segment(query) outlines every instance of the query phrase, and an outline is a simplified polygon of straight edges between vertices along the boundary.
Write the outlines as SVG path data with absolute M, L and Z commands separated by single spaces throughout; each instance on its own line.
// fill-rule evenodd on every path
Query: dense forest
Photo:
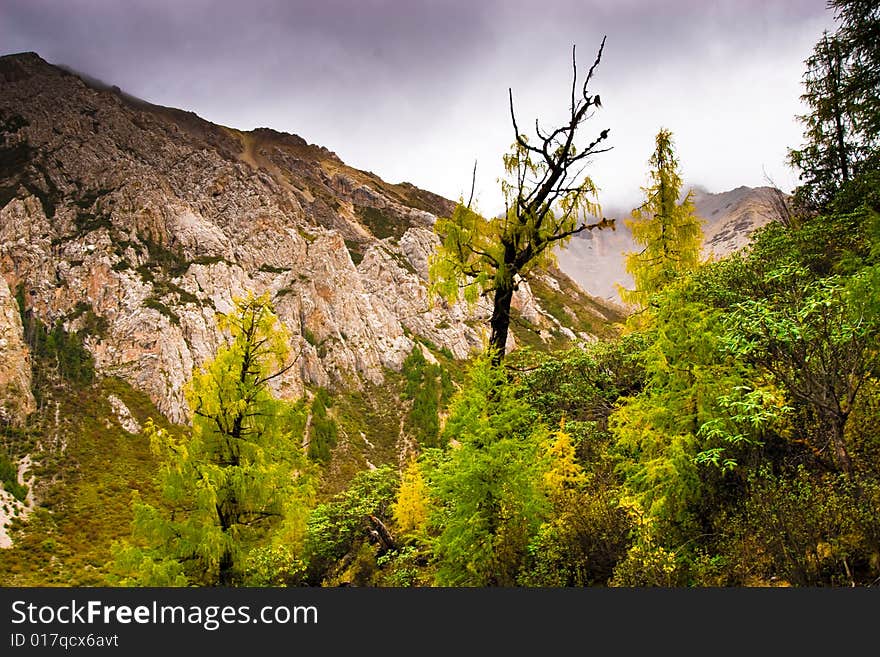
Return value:
M 354 473 L 340 491 L 324 485 L 346 412 L 346 393 L 319 389 L 308 399 L 285 401 L 272 396 L 272 383 L 291 363 L 288 342 L 268 296 L 244 296 L 222 322 L 229 339 L 209 364 L 194 373 L 187 390 L 192 423 L 178 428 L 158 419 L 143 428 L 160 471 L 154 482 L 136 482 L 131 537 L 115 542 L 97 582 L 125 586 L 620 586 L 629 587 L 864 586 L 880 584 L 880 120 L 880 9 L 866 0 L 833 0 L 838 29 L 817 42 L 804 74 L 804 142 L 789 151 L 802 183 L 746 249 L 717 261 L 700 257 L 701 223 L 682 181 L 673 133 L 661 127 L 650 145 L 645 195 L 628 222 L 641 251 L 623 254 L 635 287 L 621 291 L 632 312 L 617 337 L 562 351 L 541 351 L 524 347 L 505 353 L 512 290 L 536 267 L 548 262 L 553 246 L 581 230 L 603 229 L 602 221 L 583 223 L 597 208 L 592 181 L 566 178 L 586 153 L 600 166 L 606 130 L 575 150 L 574 136 L 601 104 L 586 88 L 603 50 L 589 69 L 580 102 L 572 85 L 571 120 L 540 142 L 520 134 L 510 102 L 517 142 L 505 158 L 507 213 L 486 219 L 464 201 L 435 227 L 443 241 L 431 265 L 435 294 L 495 299 L 486 352 L 464 364 L 426 346 L 413 350 L 394 385 L 404 424 L 414 441 L 402 460 Z M 91 384 L 95 375 L 77 338 L 23 316 L 37 368 L 51 361 L 71 386 Z

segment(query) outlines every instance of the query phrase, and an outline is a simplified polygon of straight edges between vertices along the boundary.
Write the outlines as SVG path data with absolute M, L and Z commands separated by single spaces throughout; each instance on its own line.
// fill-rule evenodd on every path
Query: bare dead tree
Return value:
M 583 174 L 591 156 L 611 150 L 600 146 L 608 137 L 610 129 L 604 129 L 581 150 L 576 149 L 575 134 L 602 104 L 599 94 L 591 95 L 589 85 L 600 62 L 606 41 L 604 36 L 595 59 L 579 89 L 576 56 L 576 45 L 572 47 L 572 81 L 568 122 L 548 132 L 542 131 L 539 120 L 535 119 L 535 132 L 539 145 L 533 146 L 519 128 L 514 107 L 513 90 L 509 89 L 510 116 L 516 140 L 513 158 L 507 158 L 508 172 L 515 175 L 515 188 L 505 188 L 506 219 L 513 224 L 512 229 L 503 233 L 504 268 L 510 272 L 510 285 L 500 284 L 495 291 L 490 341 L 499 362 L 503 358 L 510 321 L 510 306 L 516 286 L 514 276 L 523 274 L 551 246 L 583 231 L 612 226 L 613 220 L 603 219 L 593 223 L 582 222 L 582 216 L 598 214 L 598 207 L 593 200 L 596 192 L 593 182 Z
M 603 54 L 605 43 L 604 37 L 594 60 L 580 84 L 576 56 L 576 48 L 572 48 L 572 75 L 568 120 L 552 130 L 544 130 L 536 118 L 534 143 L 520 130 L 514 106 L 513 90 L 509 89 L 510 116 L 515 136 L 512 151 L 503 158 L 508 177 L 501 183 L 506 205 L 504 216 L 486 220 L 461 203 L 451 218 L 438 222 L 438 232 L 445 238 L 432 264 L 433 287 L 452 301 L 462 289 L 475 289 L 483 296 L 493 295 L 490 346 L 493 361 L 498 365 L 504 357 L 511 319 L 511 303 L 519 280 L 535 267 L 546 262 L 554 246 L 585 230 L 613 227 L 613 220 L 601 218 L 594 183 L 584 172 L 593 156 L 611 149 L 604 146 L 610 130 L 604 128 L 581 148 L 575 139 L 585 124 L 601 106 L 600 95 L 592 93 L 589 87 Z M 587 222 L 584 217 L 596 217 L 597 221 Z
M 790 230 L 793 226 L 794 218 L 790 204 L 787 197 L 775 183 L 766 171 L 764 171 L 764 178 L 771 191 L 771 198 L 770 200 L 774 214 L 776 220 Z

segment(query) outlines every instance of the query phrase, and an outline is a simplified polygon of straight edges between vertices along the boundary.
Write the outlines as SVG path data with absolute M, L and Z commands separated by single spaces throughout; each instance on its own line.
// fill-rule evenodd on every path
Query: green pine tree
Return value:
M 547 503 L 543 490 L 543 468 L 541 448 L 546 431 L 534 422 L 533 414 L 527 404 L 516 396 L 516 387 L 508 384 L 503 368 L 491 364 L 487 357 L 481 357 L 471 369 L 467 383 L 454 399 L 444 433 L 453 445 L 442 462 L 426 475 L 437 506 L 432 506 L 432 523 L 437 534 L 435 545 L 438 584 L 446 586 L 513 586 L 527 555 L 527 548 L 544 517 Z
M 806 143 L 801 149 L 789 149 L 789 163 L 800 171 L 801 184 L 796 194 L 801 204 L 809 208 L 821 208 L 828 204 L 839 189 L 852 178 L 855 166 L 864 156 L 855 138 L 858 109 L 853 95 L 849 93 L 851 70 L 851 55 L 843 42 L 835 36 L 826 32 L 814 48 L 813 54 L 806 60 L 807 70 L 804 76 L 804 94 L 800 97 L 812 111 L 797 118 L 805 125 Z
M 824 33 L 806 62 L 806 71 L 803 77 L 804 92 L 801 97 L 809 111 L 797 118 L 804 124 L 805 144 L 789 151 L 789 162 L 800 171 L 801 184 L 795 191 L 795 197 L 809 210 L 825 210 L 840 191 L 854 183 L 861 191 L 877 187 L 877 172 L 880 167 L 880 37 L 880 9 L 874 0 L 829 0 L 828 7 L 834 10 L 838 25 L 833 34 Z
M 288 339 L 266 296 L 249 296 L 236 302 L 235 312 L 220 317 L 220 328 L 231 336 L 212 361 L 195 373 L 186 391 L 192 415 L 192 425 L 179 437 L 149 421 L 145 430 L 154 452 L 163 462 L 159 477 L 170 514 L 134 498 L 133 541 L 118 552 L 117 565 L 129 575 L 123 582 L 147 585 L 237 585 L 246 578 L 244 565 L 249 551 L 269 540 L 272 530 L 290 532 L 290 524 L 306 520 L 302 502 L 307 491 L 299 435 L 302 423 L 299 407 L 273 397 L 268 384 L 288 367 Z
M 641 251 L 628 253 L 626 257 L 626 270 L 634 278 L 634 290 L 620 288 L 621 297 L 626 302 L 642 308 L 647 306 L 651 294 L 658 292 L 674 281 L 682 274 L 694 270 L 700 262 L 700 251 L 703 237 L 700 218 L 695 214 L 691 191 L 680 201 L 682 183 L 671 131 L 662 128 L 656 136 L 654 152 L 649 160 L 651 185 L 642 189 L 646 196 L 644 203 L 632 211 L 632 219 L 626 222 L 636 243 L 643 247 Z
M 310 432 L 307 453 L 310 458 L 321 463 L 327 463 L 330 459 L 333 448 L 336 446 L 338 437 L 338 428 L 334 419 L 326 412 L 331 403 L 329 395 L 325 388 L 319 388 L 311 404 L 311 415 Z

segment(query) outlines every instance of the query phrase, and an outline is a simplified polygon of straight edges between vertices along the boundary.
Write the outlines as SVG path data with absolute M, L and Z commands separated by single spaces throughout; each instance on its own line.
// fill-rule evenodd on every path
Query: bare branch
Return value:
M 548 136 L 544 135 L 541 131 L 539 124 L 539 120 L 537 117 L 535 120 L 535 129 L 536 133 L 539 138 L 540 139 L 546 143 L 546 142 L 549 138 Z
M 259 386 L 264 384 L 276 378 L 282 376 L 286 372 L 290 370 L 296 363 L 298 359 L 299 358 L 292 360 L 291 363 L 270 375 L 257 380 L 254 385 Z
M 603 37 L 595 60 L 589 70 L 583 86 L 583 96 L 585 100 L 588 99 L 587 89 L 589 83 L 593 76 L 595 70 L 600 62 L 604 48 L 607 36 L 603 36 Z
M 764 178 L 770 187 L 773 195 L 772 204 L 778 220 L 787 228 L 792 228 L 793 224 L 793 218 L 791 210 L 783 192 L 779 188 L 764 169 Z
M 472 176 L 472 184 L 469 199 L 466 207 L 470 210 L 473 199 L 475 188 L 475 182 L 477 166 L 477 160 L 475 160 Z
M 515 135 L 516 142 L 523 146 L 526 146 L 526 144 L 522 137 L 520 133 L 516 119 L 514 108 L 513 98 L 512 93 L 512 88 L 509 88 L 509 101 L 510 113 Z
M 591 224 L 583 224 L 575 229 L 554 235 L 547 238 L 545 242 L 550 243 L 558 241 L 579 233 L 585 230 L 604 229 L 602 228 L 611 227 L 616 223 L 614 219 L 604 218 L 598 222 Z
M 514 128 L 516 141 L 519 145 L 528 151 L 530 151 L 540 155 L 542 151 L 528 143 L 520 132 L 516 120 L 513 101 L 512 88 L 509 88 L 509 103 L 512 122 Z

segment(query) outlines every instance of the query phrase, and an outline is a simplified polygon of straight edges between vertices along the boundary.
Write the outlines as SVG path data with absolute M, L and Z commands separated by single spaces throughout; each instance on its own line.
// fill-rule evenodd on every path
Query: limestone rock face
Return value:
M 0 278 L 0 421 L 13 424 L 21 424 L 24 420 L 35 408 L 35 401 L 31 391 L 31 370 L 29 354 L 22 336 L 22 325 L 17 302 L 11 294 L 5 279 Z
M 335 154 L 295 136 L 264 129 L 244 132 L 212 124 L 188 112 L 147 104 L 50 65 L 32 53 L 0 57 L 0 355 L 0 390 L 4 412 L 18 416 L 32 408 L 26 350 L 10 290 L 23 286 L 26 306 L 48 325 L 60 320 L 67 331 L 87 330 L 86 344 L 100 373 L 119 376 L 146 393 L 170 420 L 184 423 L 189 416 L 183 389 L 193 370 L 211 359 L 225 338 L 218 330 L 217 314 L 231 311 L 235 296 L 269 291 L 279 316 L 289 332 L 295 366 L 276 382 L 280 395 L 300 395 L 306 383 L 330 386 L 382 381 L 386 368 L 398 369 L 420 335 L 462 359 L 483 345 L 487 307 L 449 306 L 429 299 L 427 291 L 428 260 L 438 241 L 431 228 L 438 217 L 452 212 L 453 202 L 405 183 L 391 185 L 374 174 L 347 167 Z M 566 323 L 566 317 L 549 318 L 524 284 L 514 302 L 530 323 L 549 328 Z

